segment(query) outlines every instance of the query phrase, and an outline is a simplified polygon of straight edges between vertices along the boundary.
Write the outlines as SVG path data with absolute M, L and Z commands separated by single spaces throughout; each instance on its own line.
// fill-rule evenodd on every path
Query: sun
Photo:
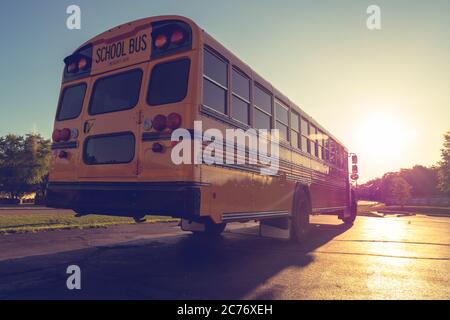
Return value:
M 391 158 L 397 158 L 402 156 L 405 150 L 413 141 L 414 135 L 413 131 L 408 128 L 405 122 L 402 118 L 388 113 L 379 113 L 377 114 L 370 114 L 360 121 L 356 131 L 357 139 L 362 152 L 367 156 L 382 158 L 382 157 L 387 155 Z

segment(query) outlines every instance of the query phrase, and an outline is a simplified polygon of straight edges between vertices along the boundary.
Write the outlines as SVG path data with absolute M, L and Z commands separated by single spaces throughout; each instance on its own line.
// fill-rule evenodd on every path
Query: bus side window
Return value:
M 226 115 L 228 111 L 227 109 L 228 101 L 227 103 L 228 85 L 228 63 L 223 59 L 208 49 L 204 49 L 204 64 L 203 87 L 203 104 L 207 107 Z
M 310 130 L 311 150 L 313 155 L 317 157 L 318 157 L 318 150 L 317 133 L 317 129 L 315 126 L 311 125 L 310 126 Z
M 279 130 L 280 138 L 281 138 L 287 141 L 289 140 L 288 136 L 289 130 L 289 108 L 280 102 L 276 100 L 275 103 L 276 119 L 275 128 Z
M 297 148 L 301 148 L 300 125 L 300 117 L 296 112 L 292 111 L 291 114 L 291 143 L 293 147 Z
M 323 132 L 319 130 L 318 137 L 318 149 L 319 157 L 320 159 L 324 159 L 324 134 Z
M 271 130 L 272 126 L 272 97 L 270 93 L 255 83 L 254 90 L 254 127 L 257 129 L 264 129 Z
M 330 140 L 330 162 L 333 164 L 337 164 L 337 154 L 336 143 L 332 140 Z
M 330 141 L 327 135 L 325 134 L 323 135 L 324 153 L 324 160 L 328 162 L 330 161 L 330 153 L 329 149 Z
M 231 112 L 233 118 L 245 124 L 249 125 L 250 123 L 250 79 L 234 68 L 233 67 L 232 74 L 232 88 L 233 86 L 232 95 L 232 108 Z
M 311 147 L 309 139 L 309 126 L 308 121 L 304 118 L 302 116 L 301 121 L 301 147 L 302 151 L 306 152 L 311 154 Z

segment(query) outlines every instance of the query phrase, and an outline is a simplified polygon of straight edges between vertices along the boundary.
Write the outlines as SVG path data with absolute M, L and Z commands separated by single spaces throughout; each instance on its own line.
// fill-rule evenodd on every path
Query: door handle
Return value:
M 84 134 L 85 134 L 89 133 L 92 128 L 94 124 L 94 120 L 87 120 L 84 122 L 83 129 Z

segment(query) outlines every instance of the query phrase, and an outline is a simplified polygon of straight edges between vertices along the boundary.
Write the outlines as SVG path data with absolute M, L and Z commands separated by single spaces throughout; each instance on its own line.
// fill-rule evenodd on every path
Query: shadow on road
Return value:
M 345 225 L 313 225 L 310 237 L 307 244 L 298 244 L 262 238 L 256 236 L 228 233 L 222 238 L 207 241 L 201 238 L 186 235 L 107 246 L 62 253 L 58 254 L 0 262 L 0 299 L 26 298 L 39 299 L 232 299 L 241 299 L 279 273 L 288 268 L 302 268 L 314 261 L 311 252 L 347 230 Z M 66 267 L 73 264 L 80 266 L 82 273 L 82 291 L 67 291 L 66 286 Z M 279 288 L 272 288 L 257 297 L 261 299 L 271 299 Z

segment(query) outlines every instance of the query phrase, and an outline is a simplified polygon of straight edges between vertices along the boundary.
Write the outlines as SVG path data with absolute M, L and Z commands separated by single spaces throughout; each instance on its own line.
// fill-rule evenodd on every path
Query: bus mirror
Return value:
M 352 164 L 356 165 L 357 163 L 358 165 L 358 156 L 356 155 L 352 155 Z
M 357 165 L 353 165 L 352 168 L 352 173 L 354 174 L 358 174 L 358 166 Z

